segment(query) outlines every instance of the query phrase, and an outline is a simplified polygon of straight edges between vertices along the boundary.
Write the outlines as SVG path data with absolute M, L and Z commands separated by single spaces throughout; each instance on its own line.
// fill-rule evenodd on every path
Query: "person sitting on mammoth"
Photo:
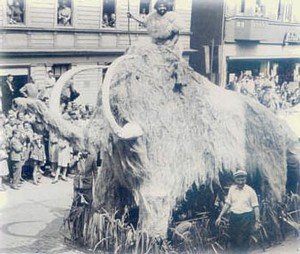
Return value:
M 170 51 L 170 57 L 174 58 L 174 61 L 172 61 L 172 66 L 170 66 L 173 70 L 172 78 L 176 81 L 173 90 L 174 92 L 178 92 L 179 94 L 183 94 L 182 88 L 187 85 L 188 81 L 182 67 L 186 63 L 182 63 L 180 59 L 181 57 L 181 51 L 179 45 L 178 47 L 179 32 L 181 28 L 181 23 L 176 13 L 170 10 L 170 4 L 165 0 L 158 0 L 154 6 L 154 9 L 157 11 L 148 15 L 145 19 L 145 21 L 142 21 L 133 16 L 129 11 L 126 16 L 133 19 L 143 26 L 147 28 L 148 33 L 151 37 L 153 43 L 159 46 L 166 46 L 165 50 L 166 49 Z
M 156 44 L 161 45 L 166 45 L 172 47 L 177 43 L 179 38 L 180 24 L 178 17 L 176 13 L 170 10 L 170 4 L 165 0 L 158 0 L 154 6 L 154 9 L 157 11 L 148 15 L 145 19 L 145 21 L 142 21 L 135 17 L 129 12 L 127 13 L 127 17 L 135 20 L 141 25 L 147 27 L 148 34 L 152 37 L 152 41 Z

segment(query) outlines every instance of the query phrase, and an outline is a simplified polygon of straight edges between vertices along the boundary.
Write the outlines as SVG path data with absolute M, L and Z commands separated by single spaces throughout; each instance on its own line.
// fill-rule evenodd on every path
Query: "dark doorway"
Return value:
M 15 67 L 13 68 L 5 68 L 1 69 L 0 82 L 2 84 L 6 81 L 8 73 L 9 75 L 10 73 L 13 77 L 14 78 L 13 82 L 14 88 L 17 92 L 15 95 L 15 97 L 19 97 L 22 95 L 19 93 L 19 89 L 29 82 L 29 77 L 30 75 L 29 68 L 21 68 Z
M 287 83 L 294 81 L 294 71 L 296 63 L 297 62 L 296 59 L 280 59 L 272 61 L 272 63 L 277 63 L 278 65 L 277 73 L 278 77 L 278 81 L 280 85 L 281 84 L 284 82 L 289 82 Z M 299 64 L 299 59 L 298 62 Z

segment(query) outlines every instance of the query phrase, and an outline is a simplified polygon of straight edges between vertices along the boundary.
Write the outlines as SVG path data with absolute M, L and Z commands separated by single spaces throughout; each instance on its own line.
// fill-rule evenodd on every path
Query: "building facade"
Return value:
M 31 75 L 39 86 L 43 86 L 47 71 L 52 69 L 57 78 L 65 71 L 75 66 L 109 64 L 117 57 L 123 54 L 129 45 L 138 42 L 146 42 L 150 40 L 144 27 L 132 20 L 128 21 L 127 14 L 129 10 L 134 16 L 144 19 L 149 12 L 153 11 L 155 0 L 0 0 L 0 78 L 4 79 L 7 74 L 12 74 L 15 79 L 15 83 L 19 88 L 26 83 Z M 99 71 L 88 71 L 74 77 L 75 88 L 81 93 L 80 99 L 84 102 L 95 103 L 97 94 L 101 83 L 102 75 Z M 180 39 L 184 50 L 188 53 L 190 46 L 190 28 L 192 0 L 170 0 L 172 7 L 184 20 L 183 29 Z
M 253 75 L 257 75 L 261 73 L 265 75 L 278 76 L 280 83 L 284 80 L 290 82 L 299 81 L 300 71 L 300 1 L 296 0 L 217 0 L 213 1 L 203 0 L 193 0 L 192 29 L 191 47 L 197 49 L 199 53 L 192 56 L 190 61 L 192 66 L 201 73 L 209 77 L 216 83 L 224 87 L 229 79 L 230 73 L 239 75 L 241 71 L 251 71 Z

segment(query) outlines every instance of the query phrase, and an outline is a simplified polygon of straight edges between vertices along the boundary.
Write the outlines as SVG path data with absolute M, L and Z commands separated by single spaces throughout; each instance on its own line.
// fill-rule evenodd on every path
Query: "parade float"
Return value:
M 214 228 L 213 222 L 226 194 L 226 188 L 230 183 L 230 177 L 238 168 L 248 171 L 249 181 L 259 194 L 261 199 L 270 202 L 269 206 L 264 202 L 266 221 L 275 226 L 269 230 L 275 234 L 280 229 L 277 213 L 268 216 L 267 212 L 274 211 L 273 204 L 284 204 L 288 171 L 287 160 L 289 148 L 297 144 L 298 138 L 284 121 L 280 120 L 275 114 L 257 102 L 240 94 L 218 87 L 192 69 L 179 53 L 175 45 L 153 43 L 132 45 L 125 54 L 117 59 L 109 66 L 74 68 L 61 76 L 52 92 L 49 108 L 40 101 L 29 99 L 18 99 L 17 103 L 39 116 L 50 130 L 69 141 L 75 149 L 87 155 L 80 161 L 81 165 L 74 182 L 74 198 L 72 207 L 64 222 L 64 236 L 74 243 L 96 250 L 119 253 L 147 253 L 165 251 L 196 251 L 200 249 L 210 249 L 216 252 L 226 247 L 226 220 L 219 229 Z M 68 80 L 78 73 L 93 68 L 108 69 L 100 89 L 95 113 L 85 129 L 73 125 L 62 117 L 60 109 L 60 98 L 61 90 Z M 296 227 L 299 225 L 290 218 L 284 218 Z M 97 158 L 101 160 L 101 167 L 96 166 Z M 297 178 L 300 173 L 294 172 Z

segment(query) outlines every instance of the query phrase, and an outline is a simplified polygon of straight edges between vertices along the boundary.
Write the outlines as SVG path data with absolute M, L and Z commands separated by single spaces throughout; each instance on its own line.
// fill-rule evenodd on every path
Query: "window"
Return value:
M 292 19 L 292 1 L 290 0 L 279 0 L 278 11 L 277 15 L 277 19 L 283 21 L 291 21 Z
M 285 8 L 285 21 L 290 21 L 288 22 L 292 21 L 292 3 L 291 1 L 287 1 Z
M 175 7 L 174 2 L 174 0 L 168 0 L 169 6 L 169 11 L 174 11 Z
M 261 17 L 265 15 L 265 7 L 262 2 L 261 0 L 256 0 L 255 8 L 255 12 L 254 15 L 257 16 Z
M 265 24 L 267 23 L 260 21 L 255 21 L 254 23 L 254 27 L 261 28 L 265 27 Z
M 245 12 L 245 6 L 246 2 L 247 1 L 243 0 L 241 2 L 241 7 L 240 12 L 243 13 Z
M 25 0 L 7 0 L 7 14 L 8 24 L 24 24 L 25 22 Z
M 245 24 L 244 21 L 237 21 L 236 24 L 236 26 L 240 28 L 244 28 Z
M 71 26 L 72 24 L 72 4 L 71 0 L 58 0 L 57 17 L 57 24 L 63 26 Z
M 143 22 L 147 21 L 146 20 L 146 18 L 150 11 L 151 1 L 152 0 L 140 0 L 140 11 L 139 9 L 140 19 Z M 139 27 L 141 28 L 145 28 L 145 25 L 141 23 L 139 23 Z
M 102 23 L 102 27 L 105 28 L 115 28 L 116 26 L 116 11 L 115 0 L 104 0 L 103 3 L 103 10 Z
M 56 79 L 58 79 L 62 74 L 70 69 L 71 69 L 71 65 L 69 64 L 56 64 L 52 66 L 52 70 Z

